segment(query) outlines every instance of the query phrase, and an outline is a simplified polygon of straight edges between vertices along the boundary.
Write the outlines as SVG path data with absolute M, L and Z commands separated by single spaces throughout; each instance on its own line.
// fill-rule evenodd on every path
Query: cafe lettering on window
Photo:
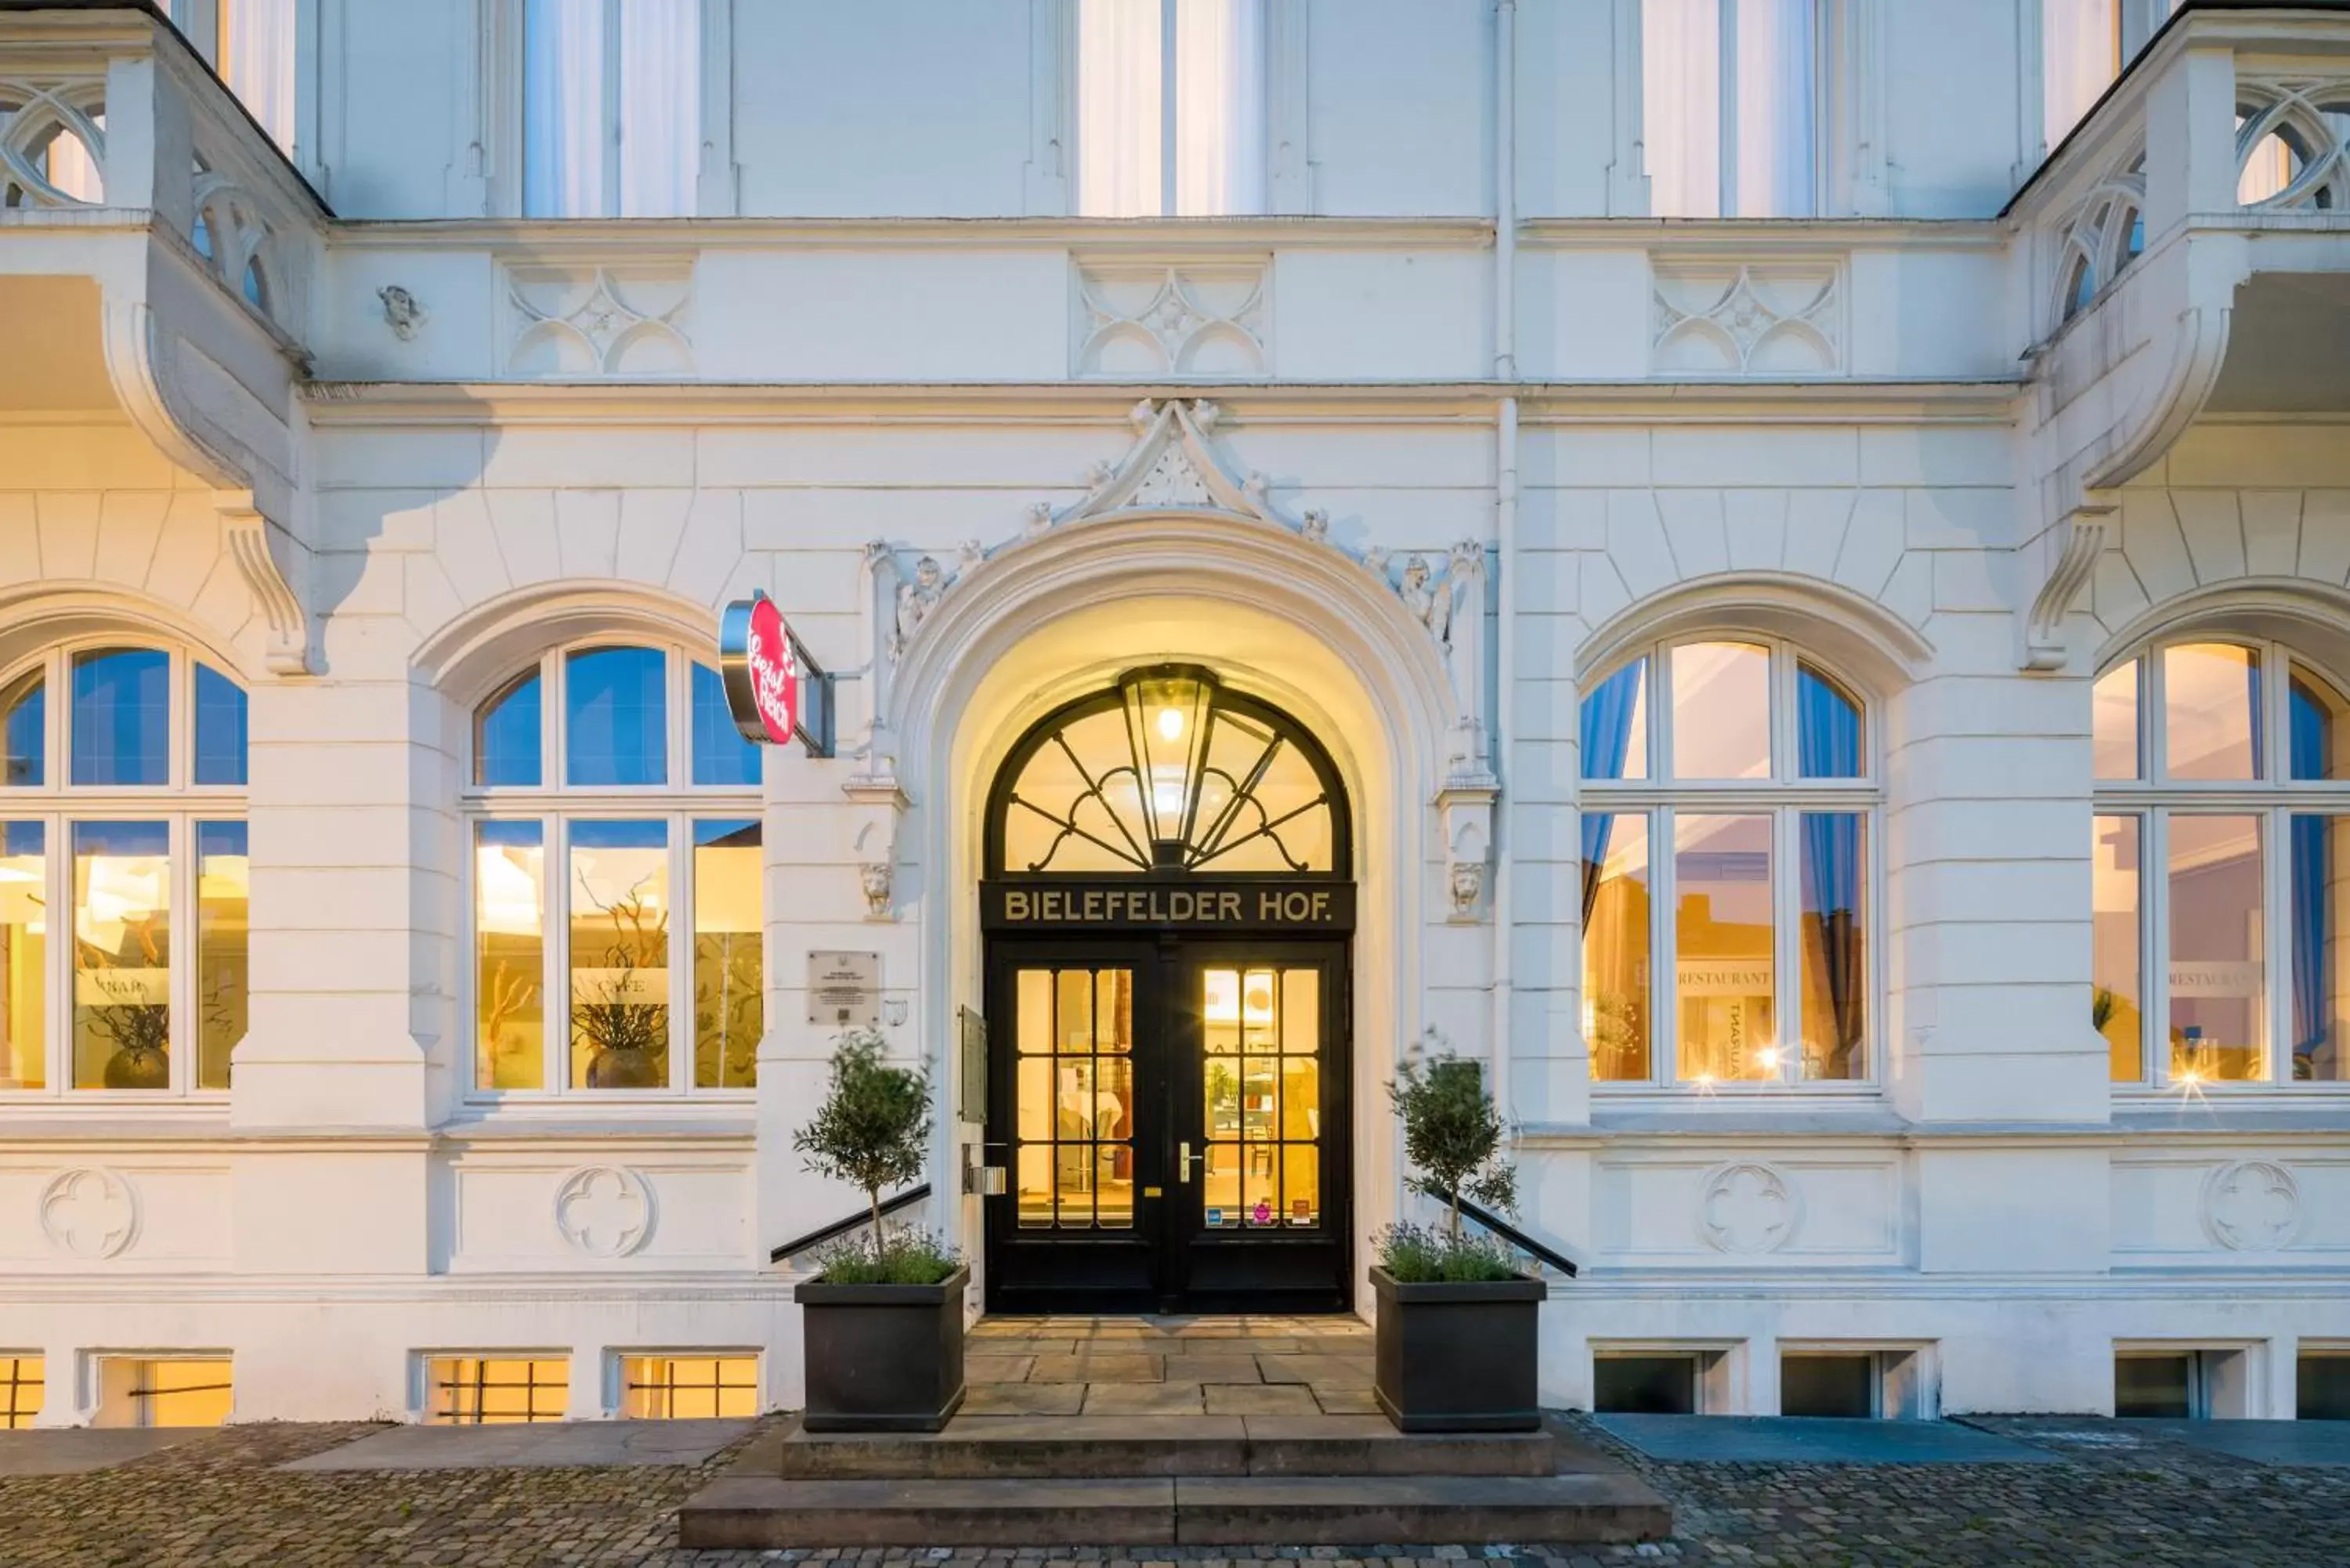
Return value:
M 1146 930 L 1340 933 L 1350 931 L 1355 924 L 1355 888 L 1327 881 L 1225 880 L 1192 878 L 1160 886 L 1121 878 L 1115 882 L 983 882 L 982 887 L 983 924 L 993 932 Z

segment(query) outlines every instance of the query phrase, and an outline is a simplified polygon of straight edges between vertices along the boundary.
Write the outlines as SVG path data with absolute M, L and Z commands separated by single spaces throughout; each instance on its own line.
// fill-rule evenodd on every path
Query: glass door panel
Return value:
M 1133 971 L 1128 968 L 1022 968 L 1014 973 L 1016 1027 L 1014 1170 L 1018 1226 L 1024 1230 L 1131 1230 L 1135 1223 L 1136 1083 L 1133 1065 Z
M 1319 1225 L 1321 1210 L 1318 1173 L 1321 1108 L 1320 969 L 1263 967 L 1210 965 L 1201 970 L 1202 1150 L 1201 1224 L 1206 1231 L 1226 1232 Z

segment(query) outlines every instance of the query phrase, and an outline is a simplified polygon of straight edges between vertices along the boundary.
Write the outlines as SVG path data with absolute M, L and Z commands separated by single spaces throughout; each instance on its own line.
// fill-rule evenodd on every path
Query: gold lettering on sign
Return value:
M 1336 893 L 1324 889 L 1266 888 L 1259 888 L 1253 914 L 1243 891 L 1221 888 L 1004 888 L 1002 893 L 1002 919 L 1008 924 L 1071 924 L 1200 925 L 1203 924 L 1326 926 L 1337 915 Z M 1684 966 L 1684 987 L 1692 977 L 1688 965 Z

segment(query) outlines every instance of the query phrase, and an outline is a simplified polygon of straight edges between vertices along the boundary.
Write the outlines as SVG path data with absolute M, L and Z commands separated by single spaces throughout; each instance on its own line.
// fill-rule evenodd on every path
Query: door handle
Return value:
M 1192 1169 L 1195 1163 L 1204 1161 L 1204 1154 L 1193 1155 L 1190 1142 L 1182 1141 L 1179 1143 L 1178 1179 L 1180 1183 L 1188 1185 L 1191 1179 Z

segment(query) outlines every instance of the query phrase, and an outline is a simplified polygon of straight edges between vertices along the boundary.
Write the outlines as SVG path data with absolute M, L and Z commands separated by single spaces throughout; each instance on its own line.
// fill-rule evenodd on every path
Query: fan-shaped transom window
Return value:
M 2106 1042 L 2113 1080 L 2188 1089 L 2225 1082 L 2344 1082 L 2343 1041 L 2350 1026 L 2350 709 L 2337 682 L 2288 647 L 2270 641 L 2210 638 L 2159 643 L 2111 668 L 2093 688 L 2092 751 L 2097 805 L 2093 845 L 2093 1023 Z
M 1877 805 L 1865 705 L 1846 684 L 1788 644 L 1770 639 L 1711 638 L 1645 649 L 1588 688 L 1580 709 L 1584 1028 L 1594 1078 L 1610 1084 L 1714 1086 L 1861 1081 L 1870 1076 L 1874 934 L 1870 852 Z
M 996 874 L 1347 874 L 1349 863 L 1343 793 L 1326 753 L 1288 715 L 1224 687 L 1211 672 L 1191 665 L 1163 665 L 1128 671 L 1113 688 L 1062 708 L 1024 736 L 1003 765 L 991 823 L 990 869 Z
M 247 696 L 228 674 L 179 649 L 113 643 L 57 648 L 0 678 L 0 1091 L 91 1091 L 151 1095 L 227 1089 L 231 1054 L 247 1024 L 249 866 L 243 793 L 246 779 Z M 69 910 L 70 926 L 50 919 Z
M 488 1095 L 625 1090 L 664 1095 L 754 1088 L 764 1020 L 764 850 L 759 794 L 763 753 L 733 725 L 716 671 L 679 648 L 602 643 L 556 649 L 498 686 L 474 711 L 472 726 L 472 961 L 468 973 L 474 1093 Z

